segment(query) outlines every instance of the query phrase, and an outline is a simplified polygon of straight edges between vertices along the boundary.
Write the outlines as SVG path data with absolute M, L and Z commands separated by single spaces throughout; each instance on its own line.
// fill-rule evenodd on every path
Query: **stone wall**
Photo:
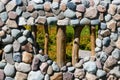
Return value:
M 112 0 L 114 1 L 108 0 L 64 0 L 58 1 L 60 0 L 44 0 L 46 1 L 40 0 L 1 0 L 0 3 L 0 47 L 2 43 L 3 51 L 0 50 L 0 54 L 2 55 L 2 59 L 0 62 L 0 80 L 34 80 L 57 80 L 55 79 L 62 80 L 81 80 L 79 79 L 86 80 L 120 80 L 120 44 L 119 46 L 120 40 L 120 36 L 119 38 L 120 32 L 120 0 Z M 35 53 L 34 40 L 30 31 L 26 30 L 21 26 L 25 25 L 50 24 L 55 23 L 60 26 L 71 25 L 93 25 L 91 26 L 99 25 L 98 36 L 96 40 L 96 46 L 95 50 L 96 52 L 96 56 L 95 58 L 91 57 L 87 57 L 83 59 L 81 59 L 76 63 L 74 67 L 71 64 L 71 62 L 67 63 L 66 65 L 61 68 L 59 68 L 56 62 L 49 59 L 48 55 L 44 55 L 40 52 L 36 54 Z

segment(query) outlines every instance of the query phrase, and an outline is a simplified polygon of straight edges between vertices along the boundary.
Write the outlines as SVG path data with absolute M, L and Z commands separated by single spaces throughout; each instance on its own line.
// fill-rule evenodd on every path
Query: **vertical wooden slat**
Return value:
M 57 26 L 57 63 L 59 66 L 60 67 L 64 66 L 65 65 L 66 53 L 66 26 Z
M 95 54 L 95 45 L 96 33 L 96 27 L 94 26 L 90 26 L 90 32 L 91 44 L 91 56 L 94 56 Z
M 48 48 L 49 36 L 48 25 L 44 25 L 45 34 L 45 38 L 44 49 L 44 54 L 48 54 Z
M 74 29 L 74 38 L 72 52 L 72 65 L 75 65 L 75 62 L 76 64 L 79 58 L 79 50 L 80 38 L 80 34 L 82 30 L 83 27 L 77 26 L 75 26 Z

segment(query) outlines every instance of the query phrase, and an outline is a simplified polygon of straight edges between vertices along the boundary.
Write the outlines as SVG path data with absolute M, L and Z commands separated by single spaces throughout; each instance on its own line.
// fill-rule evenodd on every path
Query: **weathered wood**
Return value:
M 95 54 L 95 45 L 96 33 L 95 34 L 96 30 L 96 27 L 95 26 L 91 26 L 90 29 L 90 33 L 91 45 L 91 56 L 94 56 Z
M 65 65 L 66 53 L 66 26 L 57 26 L 57 63 L 59 66 L 60 67 L 64 66 Z
M 74 38 L 72 52 L 72 65 L 75 65 L 75 62 L 76 64 L 79 58 L 79 50 L 80 38 L 80 34 L 82 30 L 83 27 L 75 26 L 74 29 Z
M 48 25 L 44 25 L 45 37 L 44 50 L 44 54 L 48 54 L 48 48 L 49 36 Z

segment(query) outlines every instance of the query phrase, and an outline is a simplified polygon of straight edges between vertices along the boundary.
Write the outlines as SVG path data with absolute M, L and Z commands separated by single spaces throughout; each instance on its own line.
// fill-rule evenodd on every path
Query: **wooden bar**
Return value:
M 79 50 L 80 38 L 80 34 L 82 30 L 83 27 L 75 26 L 74 29 L 74 38 L 72 52 L 72 65 L 76 65 L 74 64 L 77 63 L 79 58 Z
M 59 66 L 60 67 L 64 66 L 65 65 L 66 53 L 66 26 L 57 26 L 57 63 Z
M 48 48 L 49 36 L 48 25 L 44 25 L 45 37 L 44 50 L 44 54 L 48 54 Z
M 96 33 L 96 27 L 94 26 L 90 26 L 90 33 L 91 45 L 91 56 L 94 56 L 95 54 L 95 45 Z

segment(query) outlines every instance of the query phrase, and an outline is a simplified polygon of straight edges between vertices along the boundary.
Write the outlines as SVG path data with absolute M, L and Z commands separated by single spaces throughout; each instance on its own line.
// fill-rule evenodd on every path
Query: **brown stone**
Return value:
M 46 63 L 42 63 L 40 66 L 40 69 L 43 74 L 46 74 L 47 73 L 48 63 L 44 62 Z
M 10 19 L 16 19 L 17 17 L 17 13 L 13 11 L 10 11 L 8 14 L 8 15 Z
M 85 71 L 82 69 L 76 69 L 74 73 L 75 78 L 83 79 L 85 75 Z
M 119 21 L 120 19 L 120 14 L 115 14 L 113 17 L 113 19 Z
M 53 17 L 55 15 L 51 12 L 46 12 L 46 17 Z
M 76 17 L 79 19 L 83 18 L 82 17 L 82 13 L 78 12 L 76 12 Z
M 118 37 L 118 39 L 115 43 L 116 47 L 120 49 L 120 37 Z
M 76 10 L 76 11 L 81 12 L 85 12 L 85 7 L 82 5 L 77 5 Z
M 25 73 L 20 72 L 16 72 L 15 79 L 16 80 L 27 80 L 27 74 Z
M 63 80 L 63 76 L 62 72 L 58 73 L 54 73 L 54 75 L 50 77 L 50 80 Z
M 32 53 L 29 53 L 25 51 L 22 53 L 22 61 L 29 64 L 30 63 L 32 62 L 33 57 Z
M 106 12 L 106 7 L 101 5 L 98 5 L 97 7 L 98 11 L 104 13 L 102 12 Z
M 33 48 L 31 43 L 30 45 L 29 41 L 28 43 L 22 46 L 21 48 L 23 51 L 32 52 L 33 52 Z
M 28 5 L 27 7 L 27 11 L 30 12 L 32 12 L 34 10 L 34 6 L 32 5 Z
M 107 28 L 111 30 L 113 32 L 115 32 L 116 28 L 116 21 L 112 20 L 107 23 Z
M 104 20 L 104 13 L 99 13 L 99 20 L 102 21 Z
M 110 55 L 104 64 L 104 67 L 109 68 L 114 66 L 117 62 L 117 60 L 113 57 L 111 56 Z
M 103 50 L 105 52 L 109 55 L 110 55 L 114 48 L 111 46 L 107 46 L 109 47 L 104 47 Z
M 118 80 L 116 76 L 112 75 L 109 75 L 107 79 L 108 80 Z
M 12 20 L 8 19 L 6 23 L 8 27 L 13 28 L 18 28 L 18 26 L 15 20 Z
M 46 18 L 44 17 L 38 17 L 37 22 L 39 24 L 45 24 L 46 22 Z
M 85 17 L 92 19 L 97 17 L 97 13 L 98 13 L 97 9 L 94 7 L 91 7 L 87 8 L 85 13 Z
M 0 31 L 0 37 L 1 37 L 5 36 L 5 32 L 4 31 Z
M 64 3 L 63 2 L 60 6 L 60 9 L 63 11 L 65 11 L 67 8 L 66 4 Z
M 99 59 L 96 60 L 96 65 L 98 69 L 102 69 L 102 65 Z
M 94 0 L 89 0 L 90 6 L 94 6 L 95 5 Z
M 120 25 L 120 21 L 118 21 L 117 24 L 118 28 Z
M 101 30 L 101 33 L 100 34 L 104 37 L 106 37 L 110 35 L 111 33 L 109 29 L 105 29 L 107 30 Z
M 48 75 L 52 75 L 53 74 L 53 70 L 52 66 L 49 66 L 47 72 Z
M 4 22 L 2 22 L 1 18 L 0 21 L 0 26 L 1 28 L 4 24 Z
M 14 1 L 10 1 L 6 6 L 6 8 L 7 12 L 13 10 L 15 8 L 16 4 Z
M 96 76 L 93 74 L 87 72 L 86 75 L 86 79 L 89 80 L 97 80 L 97 76 Z
M 0 80 L 4 80 L 5 77 L 4 72 L 4 71 L 0 69 Z
M 112 4 L 110 4 L 108 11 L 109 14 L 114 15 L 116 12 L 117 6 Z
M 38 16 L 38 12 L 36 11 L 34 11 L 31 16 L 34 18 L 37 18 Z
M 45 2 L 44 5 L 44 10 L 46 11 L 50 11 L 51 9 L 51 2 Z

